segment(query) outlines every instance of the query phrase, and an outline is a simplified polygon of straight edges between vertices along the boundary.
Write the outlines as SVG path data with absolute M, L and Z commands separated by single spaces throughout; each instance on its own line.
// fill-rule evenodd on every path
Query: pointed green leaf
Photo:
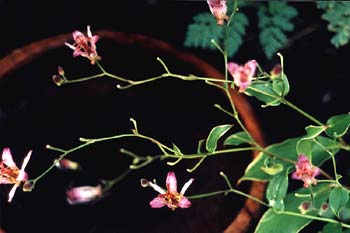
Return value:
M 342 227 L 340 223 L 339 224 L 335 223 L 327 223 L 323 228 L 321 233 L 342 233 Z
M 273 90 L 280 96 L 282 97 L 286 96 L 289 92 L 290 88 L 288 80 L 285 74 L 281 74 L 278 78 L 273 79 L 272 86 Z
M 347 203 L 349 198 L 349 194 L 348 191 L 340 187 L 336 187 L 330 192 L 329 199 L 329 204 L 331 209 L 335 215 L 339 216 L 339 211 L 346 206 Z
M 350 125 L 350 114 L 340 114 L 342 115 L 337 115 L 330 118 L 327 122 L 328 127 L 326 130 L 326 134 L 331 137 L 340 137 L 344 135 L 348 130 Z
M 284 210 L 284 205 L 283 198 L 286 196 L 288 187 L 288 175 L 286 172 L 282 172 L 278 174 L 273 176 L 268 185 L 266 193 L 266 197 L 269 202 L 269 205 L 273 207 L 273 208 L 276 212 L 280 212 Z
M 325 126 L 316 126 L 310 125 L 305 128 L 307 133 L 307 136 L 303 138 L 305 138 L 312 139 L 318 136 L 328 128 Z
M 301 138 L 297 143 L 296 149 L 298 154 L 298 155 L 303 154 L 310 158 L 312 157 L 312 148 L 315 143 L 311 139 Z
M 302 188 L 294 192 L 289 194 L 285 197 L 284 201 L 285 205 L 285 209 L 283 213 L 278 213 L 271 209 L 265 212 L 265 213 L 260 220 L 256 229 L 255 228 L 255 233 L 294 233 L 298 232 L 308 225 L 312 220 L 310 219 L 286 214 L 285 212 L 289 212 L 300 213 L 298 207 L 301 203 L 306 201 L 310 201 L 310 197 L 306 196 L 302 197 L 298 197 L 295 195 L 296 193 L 303 194 L 308 194 L 309 190 L 304 188 Z M 313 200 L 314 208 L 320 208 L 321 204 L 327 200 L 330 190 L 330 184 L 319 184 L 313 188 L 314 198 Z M 313 211 L 308 213 L 308 215 L 316 216 L 317 212 Z
M 253 143 L 251 139 L 247 133 L 243 131 L 231 135 L 226 138 L 224 142 L 224 145 L 231 145 L 236 146 L 240 145 L 244 143 L 252 144 Z
M 281 103 L 280 100 L 280 96 L 273 90 L 272 85 L 270 82 L 255 82 L 257 83 L 253 83 L 246 89 L 245 93 L 250 96 L 254 96 L 254 97 L 267 104 L 263 106 L 277 106 Z
M 266 158 L 270 158 L 275 160 L 275 165 L 279 163 L 283 165 L 283 169 L 290 172 L 295 170 L 294 163 L 287 161 L 292 161 L 296 162 L 298 157 L 296 149 L 296 145 L 300 138 L 291 138 L 280 143 L 274 144 L 269 146 L 265 148 L 271 154 L 276 155 L 282 158 L 283 160 L 275 158 L 272 158 L 268 155 L 264 153 L 259 153 L 258 157 L 251 162 L 248 166 L 243 177 L 240 178 L 239 182 L 246 180 L 256 180 L 265 181 L 269 180 L 273 177 L 265 172 L 260 168 L 265 166 L 265 162 Z M 322 147 L 315 143 L 314 143 L 312 147 L 312 163 L 316 166 L 320 166 L 324 162 L 330 158 L 330 156 Z M 316 138 L 318 142 L 326 148 L 332 151 L 336 154 L 341 146 L 339 143 L 334 142 L 334 140 L 320 136 Z
M 306 155 L 310 158 L 312 158 L 312 147 L 313 147 L 315 143 L 313 140 L 315 138 L 320 135 L 320 134 L 326 130 L 326 127 L 324 126 L 316 126 L 310 125 L 305 128 L 307 133 L 307 135 L 300 139 L 297 143 L 297 153 Z
M 232 127 L 232 124 L 227 124 L 225 125 L 220 125 L 213 128 L 209 134 L 209 135 L 206 141 L 206 148 L 208 152 L 213 152 L 215 151 L 217 147 L 217 143 L 220 138 Z

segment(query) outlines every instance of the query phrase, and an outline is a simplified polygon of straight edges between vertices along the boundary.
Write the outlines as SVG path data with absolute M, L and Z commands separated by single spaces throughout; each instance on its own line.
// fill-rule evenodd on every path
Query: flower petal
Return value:
M 167 202 L 166 201 L 162 196 L 159 196 L 155 198 L 149 203 L 152 208 L 160 208 L 166 205 Z
M 177 180 L 174 172 L 168 172 L 166 180 L 166 185 L 168 192 L 173 193 L 177 193 Z
M 17 168 L 17 167 L 14 161 L 13 160 L 12 155 L 10 149 L 11 148 L 4 148 L 3 151 L 2 156 L 2 160 L 5 165 L 11 168 Z
M 164 189 L 159 186 L 155 183 L 153 183 L 149 181 L 148 182 L 149 187 L 150 186 L 156 191 L 161 194 L 165 194 L 166 193 Z
M 180 192 L 180 194 L 182 194 L 183 195 L 186 191 L 190 185 L 191 185 L 194 180 L 194 178 L 192 178 L 184 184 Z
M 74 50 L 77 48 L 73 45 L 66 42 L 65 41 L 65 45 Z
M 74 204 L 78 204 L 87 203 L 96 199 L 102 197 L 102 189 L 100 185 L 96 186 L 85 186 L 75 187 L 71 189 L 66 192 L 66 196 L 68 203 L 74 205 Z
M 11 202 L 15 194 L 16 190 L 18 186 L 18 184 L 15 184 L 12 188 L 9 193 L 8 200 L 8 202 Z
M 183 197 L 182 197 L 179 202 L 177 206 L 181 208 L 188 208 L 191 206 L 191 202 L 187 199 L 189 198 Z
M 257 64 L 258 63 L 254 60 L 252 60 L 248 61 L 246 64 L 245 62 L 244 68 L 243 68 L 245 72 L 248 72 L 250 77 L 254 76 L 256 70 Z M 248 71 L 249 69 L 249 73 Z
M 87 34 L 89 38 L 92 38 L 92 34 L 90 29 L 90 25 L 87 25 Z
M 28 163 L 30 159 L 32 152 L 31 150 L 30 150 L 24 159 L 19 173 L 17 178 L 15 179 L 18 181 L 22 181 L 28 178 L 26 177 L 27 175 L 24 170 Z

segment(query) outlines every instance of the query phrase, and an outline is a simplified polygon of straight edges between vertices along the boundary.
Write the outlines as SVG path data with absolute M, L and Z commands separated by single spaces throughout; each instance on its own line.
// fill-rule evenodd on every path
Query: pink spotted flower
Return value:
M 237 64 L 233 62 L 231 62 L 227 64 L 227 68 L 229 72 L 232 76 L 234 80 L 234 84 L 238 87 L 239 87 L 239 92 L 244 92 L 248 86 L 252 83 L 252 79 L 255 73 L 257 65 L 257 62 L 254 60 L 250 60 L 242 66 Z
M 66 198 L 68 203 L 72 205 L 88 203 L 96 200 L 103 197 L 103 193 L 101 185 L 96 185 L 98 186 L 84 186 L 74 187 L 70 189 L 66 192 Z
M 164 206 L 166 206 L 171 209 L 174 210 L 178 207 L 183 208 L 188 208 L 191 206 L 191 202 L 184 195 L 185 192 L 194 180 L 193 178 L 186 182 L 179 193 L 178 194 L 177 187 L 177 180 L 174 172 L 168 172 L 166 180 L 166 190 L 165 190 L 159 186 L 154 182 L 151 182 L 145 179 L 141 179 L 141 185 L 144 187 L 150 186 L 160 194 L 149 203 L 152 208 L 160 208 Z
M 301 154 L 302 155 L 299 155 L 297 163 L 295 167 L 296 167 L 296 171 L 292 173 L 292 177 L 293 179 L 302 180 L 304 183 L 304 187 L 307 188 L 311 185 L 315 185 L 317 184 L 317 180 L 314 177 L 320 174 L 320 169 L 317 167 L 312 165 L 309 160 L 305 155 Z
M 227 9 L 226 0 L 207 0 L 208 5 L 211 12 L 215 17 L 217 19 L 217 23 L 218 25 L 222 25 L 224 24 L 224 20 L 228 20 L 228 16 L 226 15 L 227 11 Z
M 9 148 L 4 148 L 2 154 L 2 160 L 0 163 L 0 184 L 14 184 L 12 188 L 9 193 L 8 200 L 8 202 L 11 202 L 15 194 L 16 190 L 21 183 L 21 182 L 25 182 L 28 178 L 28 176 L 24 169 L 27 165 L 30 159 L 30 158 L 32 151 L 29 151 L 25 158 L 24 159 L 21 168 L 19 169 L 13 160 L 11 152 Z
M 90 26 L 87 26 L 87 36 L 85 36 L 82 32 L 78 31 L 75 31 L 72 33 L 75 44 L 70 44 L 66 42 L 65 43 L 67 46 L 74 50 L 73 54 L 73 58 L 74 57 L 80 56 L 88 58 L 91 62 L 91 64 L 95 64 L 96 61 L 101 59 L 101 57 L 97 55 L 96 47 L 96 43 L 99 39 L 100 38 L 96 35 L 92 35 L 90 28 Z

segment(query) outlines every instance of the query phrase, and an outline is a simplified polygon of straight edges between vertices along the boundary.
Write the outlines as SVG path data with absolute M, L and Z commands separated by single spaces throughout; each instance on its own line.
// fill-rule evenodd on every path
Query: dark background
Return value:
M 230 122 L 232 120 L 212 106 L 216 103 L 225 103 L 225 98 L 213 88 L 201 83 L 184 82 L 177 80 L 163 80 L 122 91 L 115 89 L 116 82 L 108 79 L 58 87 L 50 80 L 60 64 L 75 77 L 83 74 L 88 75 L 94 72 L 87 60 L 80 58 L 73 59 L 69 49 L 63 46 L 46 53 L 0 80 L 0 147 L 11 147 L 15 159 L 19 165 L 28 150 L 33 149 L 33 157 L 27 169 L 30 177 L 35 177 L 47 167 L 58 154 L 45 149 L 46 144 L 66 148 L 77 146 L 79 137 L 103 137 L 128 132 L 131 128 L 130 117 L 136 119 L 142 132 L 160 140 L 169 146 L 173 142 L 186 153 L 195 153 L 198 140 L 205 138 L 213 126 Z M 177 172 L 179 187 L 191 177 L 197 178 L 189 190 L 189 194 L 197 194 L 227 188 L 218 173 L 223 169 L 234 182 L 241 175 L 250 158 L 250 153 L 245 153 L 241 156 L 223 156 L 214 160 L 209 159 L 193 174 L 186 173 L 184 169 L 194 165 L 194 161 L 186 161 L 174 167 L 168 167 L 163 160 L 133 173 L 113 188 L 107 197 L 93 205 L 69 206 L 65 200 L 64 192 L 69 186 L 95 184 L 101 179 L 111 179 L 121 174 L 128 166 L 130 159 L 118 153 L 120 148 L 125 148 L 142 155 L 159 154 L 157 148 L 141 140 L 128 139 L 97 144 L 86 148 L 71 155 L 71 159 L 80 162 L 86 173 L 53 170 L 39 182 L 32 193 L 18 191 L 12 204 L 6 203 L 9 186 L 1 186 L 0 213 L 0 225 L 9 233 L 56 232 L 65 233 L 74 232 L 222 232 L 232 219 L 244 199 L 234 195 L 193 201 L 193 208 L 173 212 L 165 208 L 158 210 L 151 209 L 147 204 L 156 194 L 152 189 L 140 189 L 139 178 L 157 179 L 161 186 L 169 169 Z M 0 6 L 1 38 L 0 57 L 4 57 L 16 49 L 35 41 L 75 30 L 85 31 L 88 24 L 92 26 L 92 31 L 104 29 L 142 34 L 163 40 L 180 50 L 195 54 L 222 71 L 222 58 L 218 52 L 183 47 L 186 29 L 194 14 L 209 10 L 205 1 L 101 1 L 90 3 L 83 1 L 9 1 L 1 0 Z M 349 47 L 335 48 L 330 43 L 332 34 L 326 30 L 327 23 L 320 18 L 321 13 L 312 2 L 289 2 L 298 9 L 299 15 L 294 21 L 297 29 L 288 35 L 295 39 L 288 47 L 281 51 L 285 60 L 285 71 L 292 87 L 288 99 L 324 122 L 331 116 L 349 111 L 346 96 L 348 85 L 347 74 Z M 158 54 L 132 47 L 116 45 L 109 41 L 101 40 L 98 44 L 98 50 L 107 69 L 122 76 L 132 79 L 141 79 L 157 75 L 162 71 L 155 59 Z M 264 109 L 259 108 L 260 102 L 249 99 L 261 124 L 267 143 L 273 143 L 304 134 L 304 127 L 312 123 L 284 106 Z M 266 71 L 279 61 L 277 56 L 270 60 L 266 59 L 259 45 L 255 9 L 243 9 L 250 21 L 244 44 L 232 60 L 242 63 L 255 58 Z M 197 71 L 193 68 L 168 58 L 167 63 L 174 72 L 186 74 Z M 305 28 L 315 28 L 310 34 L 298 37 Z M 343 174 L 347 180 L 346 168 Z M 248 188 L 242 185 L 241 190 Z

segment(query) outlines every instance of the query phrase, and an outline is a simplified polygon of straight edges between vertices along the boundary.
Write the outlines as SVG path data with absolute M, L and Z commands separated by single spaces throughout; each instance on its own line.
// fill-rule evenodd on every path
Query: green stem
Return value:
M 350 228 L 350 225 L 348 224 L 343 223 L 333 219 L 320 217 L 315 216 L 311 215 L 309 215 L 293 212 L 288 211 L 284 211 L 279 214 L 291 215 L 289 216 L 294 216 L 316 220 L 326 222 L 338 224 L 340 224 L 343 226 L 341 227 Z
M 298 107 L 290 102 L 283 98 L 280 98 L 281 102 L 293 109 L 305 117 L 317 124 L 318 125 L 323 126 L 325 125 L 314 117 L 309 114 Z
M 106 181 L 106 185 L 103 188 L 103 193 L 107 192 L 108 191 L 115 185 L 121 181 L 123 179 L 131 172 L 131 169 L 128 169 L 125 171 L 119 176 L 111 180 Z

